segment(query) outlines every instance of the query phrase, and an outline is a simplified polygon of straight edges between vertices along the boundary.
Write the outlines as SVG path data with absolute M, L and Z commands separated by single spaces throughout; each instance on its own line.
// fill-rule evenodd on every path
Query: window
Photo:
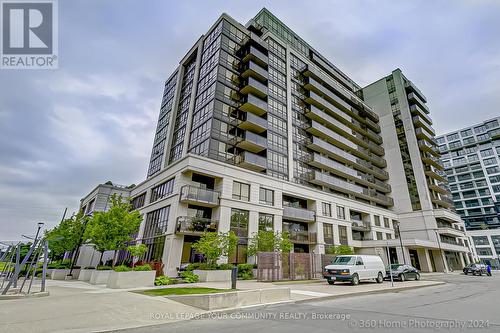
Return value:
M 384 217 L 384 227 L 386 228 L 390 228 L 390 226 L 389 219 L 386 217 Z
M 259 200 L 261 204 L 269 205 L 273 206 L 274 204 L 274 191 L 272 190 L 266 189 L 261 187 L 259 191 Z
M 341 245 L 348 245 L 347 228 L 346 226 L 338 226 L 339 232 L 339 240 Z
M 170 206 L 165 207 L 161 208 L 148 213 L 146 215 L 145 230 L 144 228 L 143 238 L 150 238 L 164 234 L 167 230 L 169 216 Z
M 388 233 L 386 235 L 386 239 L 392 239 L 392 234 Z
M 374 218 L 375 226 L 381 226 L 380 217 L 381 216 L 375 215 L 374 214 Z
M 233 189 L 232 198 L 238 200 L 249 201 L 250 195 L 250 185 L 238 182 L 234 181 L 236 182 L 233 182 Z
M 327 216 L 330 217 L 332 216 L 331 205 L 331 204 L 322 202 L 322 212 L 323 216 Z
M 330 245 L 334 245 L 333 229 L 333 225 L 325 223 L 323 224 L 323 228 L 324 240 L 325 244 Z
M 482 150 L 481 149 L 480 153 L 482 157 L 486 157 L 494 155 L 493 149 L 491 147 L 490 149 Z
M 259 213 L 259 231 L 273 231 L 274 229 L 274 216 L 271 214 Z
M 382 232 L 376 232 L 376 240 L 383 240 L 383 237 Z
M 492 252 L 490 248 L 476 248 L 477 254 L 480 256 L 488 256 L 492 255 Z
M 461 136 L 464 137 L 470 136 L 474 134 L 473 133 L 471 129 L 469 129 L 461 131 Z
M 337 218 L 341 219 L 345 219 L 345 208 L 341 206 L 337 206 Z
M 479 245 L 489 245 L 489 242 L 487 236 L 472 236 L 474 243 L 476 246 Z
M 447 136 L 447 140 L 450 141 L 459 139 L 459 137 L 458 133 L 455 133 L 451 134 Z
M 131 205 L 133 210 L 135 210 L 143 206 L 144 206 L 145 202 L 146 192 L 143 193 L 135 197 L 131 200 Z
M 173 193 L 174 182 L 174 178 L 172 178 L 161 184 L 152 188 L 150 203 L 152 203 L 165 197 Z
M 244 238 L 248 237 L 248 230 L 249 212 L 245 210 L 235 209 L 231 209 L 231 213 L 230 230 L 234 232 L 238 237 L 242 237 Z

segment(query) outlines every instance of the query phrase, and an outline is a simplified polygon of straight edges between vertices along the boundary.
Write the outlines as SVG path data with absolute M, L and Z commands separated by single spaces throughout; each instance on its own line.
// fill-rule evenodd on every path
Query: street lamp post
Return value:
M 400 228 L 399 224 L 396 224 L 395 228 L 398 234 L 399 242 L 400 240 L 400 245 L 403 257 L 403 262 L 406 266 L 406 259 L 404 250 L 403 245 L 401 234 Z

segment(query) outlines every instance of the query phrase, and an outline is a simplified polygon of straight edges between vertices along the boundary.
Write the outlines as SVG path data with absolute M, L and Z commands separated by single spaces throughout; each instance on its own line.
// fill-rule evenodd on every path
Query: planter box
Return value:
M 51 275 L 51 279 L 56 280 L 66 280 L 66 276 L 70 273 L 70 269 L 52 269 Z M 80 269 L 73 269 L 72 273 L 73 277 L 73 279 L 78 279 L 80 271 Z
M 153 286 L 156 274 L 156 271 L 152 270 L 153 271 L 139 271 L 119 272 L 111 271 L 107 281 L 106 287 L 115 289 L 130 288 L 142 287 Z
M 94 285 L 99 284 L 106 284 L 109 276 L 112 271 L 113 270 L 94 270 L 91 274 L 91 276 L 89 282 L 89 283 Z
M 193 270 L 193 273 L 199 276 L 199 281 L 202 282 L 227 282 L 231 281 L 231 270 Z
M 93 272 L 96 270 L 94 269 L 83 269 L 79 271 L 81 272 L 80 273 L 78 279 L 80 281 L 89 281 Z
M 167 296 L 167 298 L 183 304 L 206 310 L 211 310 L 231 308 L 284 301 L 290 300 L 290 288 L 270 288 L 268 289 L 263 289 L 239 291 L 212 294 L 192 295 L 185 295 Z

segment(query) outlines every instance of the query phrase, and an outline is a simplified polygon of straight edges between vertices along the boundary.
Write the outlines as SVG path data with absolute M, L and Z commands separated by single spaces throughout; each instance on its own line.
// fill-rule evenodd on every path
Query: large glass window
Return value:
M 144 206 L 145 202 L 146 192 L 143 193 L 133 198 L 130 203 L 131 203 L 132 209 L 134 209 L 134 210 Z
M 348 245 L 347 227 L 345 226 L 338 226 L 339 232 L 339 240 L 341 245 Z
M 337 206 L 337 218 L 341 219 L 345 219 L 345 208 L 342 206 Z
M 167 231 L 169 217 L 170 205 L 162 208 L 155 210 L 146 214 L 146 221 L 143 236 L 143 238 L 149 238 L 162 235 Z
M 473 240 L 475 245 L 489 245 L 488 237 L 486 236 L 472 236 Z
M 230 230 L 234 232 L 237 236 L 245 238 L 248 237 L 248 229 L 249 215 L 249 211 L 237 209 L 232 209 L 231 212 L 231 219 Z
M 249 201 L 250 197 L 250 185 L 248 184 L 237 182 L 233 182 L 233 187 L 232 198 L 238 200 Z
M 260 213 L 259 214 L 259 232 L 260 230 L 265 231 L 273 231 L 274 229 L 274 217 L 272 214 Z
M 325 223 L 324 222 L 323 227 L 324 241 L 326 245 L 334 245 L 333 226 L 333 225 Z
M 273 206 L 274 204 L 274 191 L 269 189 L 266 189 L 261 187 L 259 191 L 259 200 L 261 204 L 269 205 Z
M 150 203 L 154 202 L 163 198 L 173 193 L 174 182 L 174 178 L 172 178 L 163 183 L 152 188 Z

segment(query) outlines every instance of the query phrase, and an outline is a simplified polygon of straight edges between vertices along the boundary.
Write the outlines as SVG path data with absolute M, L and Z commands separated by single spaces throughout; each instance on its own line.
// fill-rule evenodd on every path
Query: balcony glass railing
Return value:
M 283 218 L 291 219 L 293 220 L 310 221 L 314 221 L 315 219 L 315 213 L 314 211 L 302 208 L 291 207 L 289 206 L 284 206 L 283 209 Z
M 317 240 L 317 234 L 313 232 L 303 231 L 286 231 L 288 232 L 289 240 L 293 243 L 316 244 Z
M 205 189 L 198 187 L 190 185 L 185 185 L 181 187 L 180 200 L 183 201 L 190 201 L 206 203 L 215 205 L 219 204 L 220 193 L 216 191 L 208 189 Z

